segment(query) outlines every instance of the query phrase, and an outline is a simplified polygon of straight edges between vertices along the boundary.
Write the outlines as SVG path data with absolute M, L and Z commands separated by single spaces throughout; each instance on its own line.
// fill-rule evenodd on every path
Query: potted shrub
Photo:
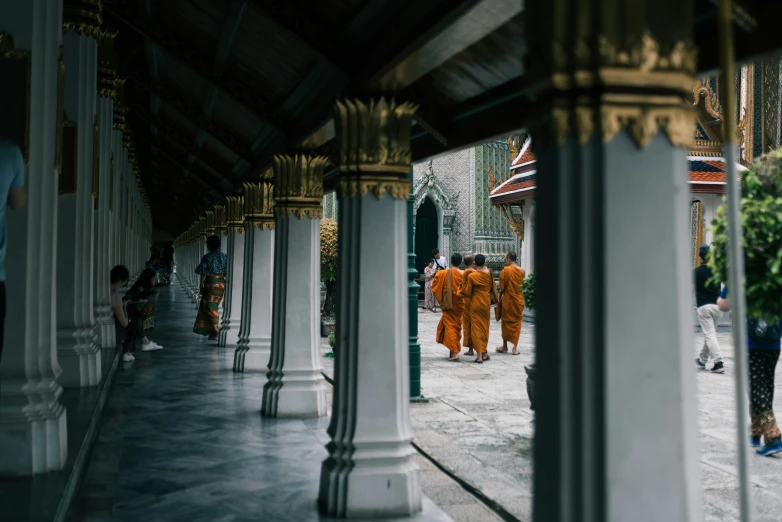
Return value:
M 326 291 L 324 302 L 321 310 L 321 333 L 322 337 L 328 337 L 330 333 L 334 331 L 335 325 L 334 315 L 335 311 L 335 303 L 337 283 L 337 260 L 338 248 L 337 244 L 338 234 L 338 226 L 336 221 L 332 219 L 322 219 L 320 226 L 321 252 L 321 282 L 324 284 Z

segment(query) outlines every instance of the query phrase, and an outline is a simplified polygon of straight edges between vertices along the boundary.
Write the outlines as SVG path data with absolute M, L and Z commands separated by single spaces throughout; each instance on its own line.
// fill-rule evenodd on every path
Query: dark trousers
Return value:
M 780 431 L 773 412 L 773 403 L 775 383 L 775 372 L 780 352 L 773 350 L 749 350 L 749 372 L 751 433 L 756 436 L 763 436 L 766 442 L 780 436 Z
M 6 296 L 5 283 L 0 281 L 0 363 L 2 359 L 4 332 L 4 321 L 6 313 Z

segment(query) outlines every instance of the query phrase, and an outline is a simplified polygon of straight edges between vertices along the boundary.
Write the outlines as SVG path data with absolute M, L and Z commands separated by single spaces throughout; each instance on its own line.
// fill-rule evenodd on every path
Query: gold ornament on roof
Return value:
M 102 15 L 102 0 L 64 0 L 63 5 L 63 35 L 67 34 L 69 31 L 74 30 L 77 34 L 90 36 L 96 39 L 100 37 L 101 31 L 101 26 L 103 22 Z

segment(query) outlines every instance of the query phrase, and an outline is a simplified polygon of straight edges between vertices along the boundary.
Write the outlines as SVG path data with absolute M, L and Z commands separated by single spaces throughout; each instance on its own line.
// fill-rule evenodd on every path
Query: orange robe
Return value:
M 493 276 L 489 273 L 479 271 L 475 271 L 469 275 L 463 289 L 463 295 L 470 299 L 470 325 L 471 347 L 479 353 L 485 353 L 487 350 L 491 309 L 491 301 L 490 299 L 491 287 L 494 283 Z
M 525 271 L 517 266 L 508 266 L 501 271 L 499 279 L 499 287 L 502 294 L 502 339 L 516 347 L 521 333 L 524 305 L 523 295 L 520 288 L 525 278 Z
M 463 282 L 459 290 L 459 294 L 463 297 L 464 308 L 462 318 L 462 322 L 463 336 L 462 345 L 467 348 L 470 348 L 472 343 L 471 339 L 470 316 L 470 297 L 464 294 L 464 288 L 467 282 L 469 274 L 476 272 L 473 268 L 468 268 L 463 271 Z
M 461 349 L 462 318 L 463 310 L 463 301 L 459 291 L 462 285 L 463 279 L 463 272 L 457 268 L 452 267 L 447 270 L 439 270 L 432 281 L 432 292 L 440 304 L 442 304 L 446 281 L 446 277 L 449 270 L 452 274 L 452 309 L 447 311 L 443 310 L 441 319 L 438 324 L 436 336 L 436 342 L 444 345 L 454 354 L 459 354 Z

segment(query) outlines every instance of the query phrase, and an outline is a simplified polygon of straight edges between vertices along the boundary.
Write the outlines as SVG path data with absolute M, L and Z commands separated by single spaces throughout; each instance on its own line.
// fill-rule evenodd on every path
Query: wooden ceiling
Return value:
M 416 160 L 516 131 L 528 101 L 524 86 L 524 14 L 521 0 L 132 0 L 103 0 L 105 25 L 119 33 L 114 42 L 120 76 L 127 79 L 121 100 L 127 108 L 127 122 L 132 135 L 140 174 L 150 201 L 154 225 L 177 235 L 206 209 L 236 191 L 242 181 L 258 175 L 269 166 L 272 155 L 300 147 L 329 151 L 333 130 L 330 120 L 333 100 L 338 97 L 389 94 L 421 104 L 413 133 L 413 153 Z M 717 42 L 710 15 L 716 10 L 711 0 L 695 0 L 699 15 L 695 31 L 701 47 Z M 772 42 L 743 44 L 740 57 L 758 54 L 782 46 L 776 34 Z M 702 60 L 704 70 L 716 66 L 716 55 L 708 50 Z M 766 4 L 780 12 L 771 0 L 748 0 L 754 10 Z

